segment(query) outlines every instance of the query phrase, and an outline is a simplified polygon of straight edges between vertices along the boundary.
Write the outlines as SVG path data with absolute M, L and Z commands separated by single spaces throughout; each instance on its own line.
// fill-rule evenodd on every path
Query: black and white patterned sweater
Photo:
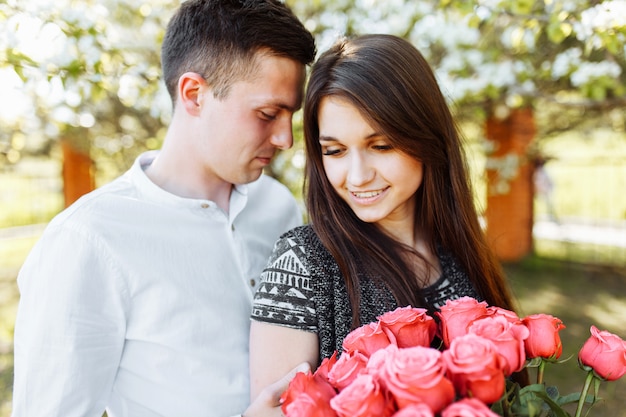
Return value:
M 279 325 L 318 333 L 320 360 L 331 356 L 335 350 L 341 353 L 341 346 L 345 337 L 352 329 L 352 313 L 344 279 L 335 260 L 322 244 L 310 225 L 306 225 L 291 230 L 280 237 L 261 277 L 261 283 L 255 295 L 251 319 Z M 423 296 L 427 303 L 431 312 L 445 304 L 446 300 L 469 296 L 480 299 L 466 274 L 450 254 L 438 253 L 442 271 L 440 278 L 432 285 L 423 289 Z M 363 273 L 360 277 L 360 319 L 363 324 L 376 321 L 378 316 L 399 306 L 382 279 L 375 280 Z

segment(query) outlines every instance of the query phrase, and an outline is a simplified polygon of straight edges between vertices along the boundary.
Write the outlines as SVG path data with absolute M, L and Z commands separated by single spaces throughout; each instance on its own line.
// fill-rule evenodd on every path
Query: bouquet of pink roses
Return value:
M 547 416 L 568 417 L 563 405 L 577 402 L 576 417 L 580 416 L 585 404 L 592 405 L 596 402 L 600 380 L 614 381 L 626 374 L 626 342 L 616 335 L 591 327 L 591 335 L 578 354 L 579 366 L 588 373 L 582 392 L 563 396 L 556 389 L 543 385 L 543 370 L 546 362 L 555 362 L 563 352 L 559 332 L 566 326 L 557 318 L 543 313 L 520 318 L 512 311 L 490 306 L 467 296 L 446 303 L 437 314 L 439 324 L 422 308 L 402 307 L 378 317 L 378 321 L 357 328 L 345 338 L 342 352 L 325 359 L 315 373 L 298 373 L 282 397 L 282 410 L 287 417 L 428 417 Z M 537 366 L 537 383 L 522 388 L 509 377 L 527 366 Z M 436 335 L 442 340 L 439 348 L 431 347 Z M 594 381 L 595 395 L 587 395 Z

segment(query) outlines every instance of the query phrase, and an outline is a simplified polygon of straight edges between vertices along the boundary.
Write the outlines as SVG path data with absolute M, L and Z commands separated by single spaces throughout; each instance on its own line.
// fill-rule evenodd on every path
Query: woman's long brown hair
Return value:
M 305 173 L 305 196 L 308 213 L 314 229 L 323 243 L 336 260 L 345 278 L 353 313 L 353 326 L 359 326 L 359 271 L 365 271 L 373 277 L 381 277 L 397 299 L 399 305 L 425 306 L 419 284 L 420 280 L 406 262 L 405 252 L 412 251 L 385 233 L 375 225 L 361 221 L 333 189 L 325 174 L 319 141 L 318 110 L 323 96 L 338 96 L 352 103 L 372 125 L 380 129 L 389 139 L 393 146 L 423 163 L 424 173 L 422 185 L 417 191 L 416 226 L 427 237 L 430 248 L 434 254 L 438 245 L 453 255 L 463 267 L 477 291 L 491 305 L 514 310 L 511 294 L 500 264 L 488 246 L 478 218 L 459 132 L 431 68 L 416 48 L 407 41 L 391 35 L 367 35 L 337 43 L 322 55 L 312 68 L 304 104 L 304 129 L 307 157 Z

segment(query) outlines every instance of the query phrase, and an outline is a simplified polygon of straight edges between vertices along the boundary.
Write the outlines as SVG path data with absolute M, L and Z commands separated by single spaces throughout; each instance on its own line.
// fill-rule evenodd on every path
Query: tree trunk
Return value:
M 489 242 L 501 261 L 508 262 L 517 262 L 532 252 L 533 203 L 532 166 L 527 155 L 528 147 L 532 142 L 536 132 L 532 108 L 513 109 L 505 119 L 498 119 L 492 114 L 486 122 L 486 137 L 496 145 L 493 154 L 489 156 L 490 161 L 487 166 L 487 182 L 486 233 Z M 517 169 L 510 178 L 502 175 L 503 171 L 499 168 L 505 160 L 510 164 L 517 164 Z
M 89 155 L 77 149 L 68 141 L 62 139 L 61 143 L 63 155 L 63 164 L 62 169 L 63 187 L 65 207 L 67 207 L 83 195 L 95 189 L 95 182 L 93 174 L 93 163 Z

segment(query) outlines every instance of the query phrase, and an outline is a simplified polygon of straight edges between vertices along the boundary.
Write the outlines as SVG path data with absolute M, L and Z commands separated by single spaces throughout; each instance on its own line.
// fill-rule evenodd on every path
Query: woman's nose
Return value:
M 349 161 L 348 172 L 347 177 L 348 183 L 354 186 L 361 186 L 370 182 L 373 178 L 374 169 L 370 165 L 367 160 L 367 158 L 359 153 L 354 153 L 350 156 Z

